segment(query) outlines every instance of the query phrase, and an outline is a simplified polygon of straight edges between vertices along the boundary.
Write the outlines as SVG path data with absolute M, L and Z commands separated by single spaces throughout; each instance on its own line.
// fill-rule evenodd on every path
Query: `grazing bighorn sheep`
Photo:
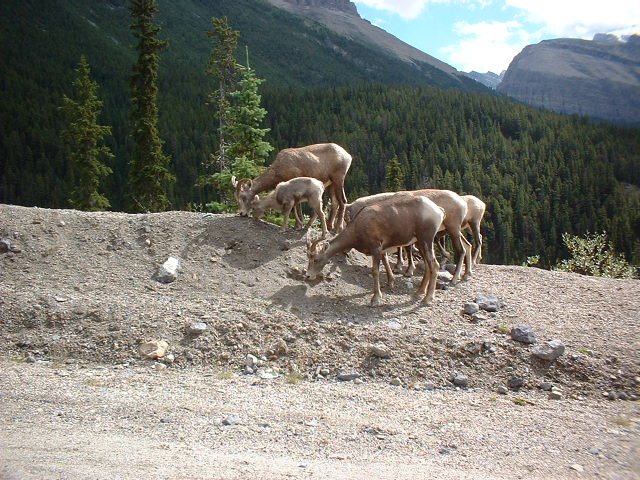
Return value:
M 386 272 L 389 286 L 393 286 L 394 276 L 385 253 L 389 249 L 416 243 L 419 250 L 425 261 L 425 271 L 416 295 L 424 295 L 423 303 L 427 304 L 433 300 L 439 266 L 434 253 L 434 236 L 441 227 L 444 216 L 443 210 L 426 197 L 398 193 L 385 201 L 365 207 L 345 228 L 342 232 L 330 240 L 319 240 L 313 241 L 307 236 L 307 254 L 309 259 L 306 277 L 314 280 L 332 256 L 338 253 L 354 248 L 361 252 L 372 256 L 372 274 L 374 282 L 373 295 L 370 305 L 377 306 L 381 304 L 382 294 L 380 290 L 379 266 L 382 259 Z
M 331 212 L 328 224 L 329 229 L 339 231 L 343 228 L 346 199 L 344 188 L 345 178 L 351 164 L 352 159 L 351 155 L 339 145 L 332 143 L 310 145 L 299 148 L 289 148 L 280 151 L 271 165 L 260 175 L 254 179 L 243 179 L 238 181 L 232 176 L 232 184 L 235 189 L 235 197 L 240 207 L 240 214 L 245 216 L 249 214 L 254 196 L 259 193 L 275 188 L 278 183 L 302 176 L 315 178 L 321 181 L 326 186 L 331 186 L 330 191 L 332 202 Z
M 482 258 L 482 253 L 483 237 L 480 231 L 480 225 L 486 209 L 486 204 L 478 198 L 472 195 L 463 195 L 462 198 L 467 202 L 467 214 L 461 229 L 467 229 L 472 233 L 474 244 L 472 252 L 473 265 L 477 265 Z M 444 235 L 439 234 L 437 237 L 437 244 L 445 256 L 448 258 L 449 254 L 446 249 L 444 242 Z
M 463 260 L 466 268 L 462 279 L 465 280 L 472 275 L 471 245 L 461 233 L 462 226 L 467 213 L 467 203 L 457 194 L 451 190 L 423 189 L 401 193 L 408 193 L 412 195 L 427 197 L 444 210 L 445 216 L 443 223 L 445 231 L 451 236 L 458 259 L 456 269 L 451 284 L 460 282 Z M 392 192 L 387 192 L 360 198 L 350 204 L 347 204 L 345 218 L 347 222 L 354 221 L 364 207 L 374 204 L 389 198 L 396 194 Z M 412 255 L 409 255 L 409 266 L 406 274 L 410 276 L 415 270 Z M 401 260 L 400 254 L 398 258 L 399 264 Z
M 254 196 L 251 206 L 255 218 L 260 219 L 266 210 L 271 208 L 280 210 L 283 214 L 284 220 L 282 227 L 283 232 L 287 228 L 288 224 L 289 216 L 292 210 L 303 201 L 307 201 L 314 212 L 309 221 L 307 226 L 310 227 L 318 216 L 322 225 L 323 239 L 328 233 L 325 216 L 323 211 L 322 196 L 324 192 L 324 186 L 322 182 L 314 178 L 306 177 L 298 177 L 285 182 L 280 182 L 272 192 L 262 199 L 257 195 Z

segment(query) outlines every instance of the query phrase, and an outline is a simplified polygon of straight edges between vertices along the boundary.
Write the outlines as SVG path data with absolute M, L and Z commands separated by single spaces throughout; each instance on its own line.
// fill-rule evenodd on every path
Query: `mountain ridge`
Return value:
M 616 41 L 606 35 L 596 35 L 595 40 L 569 39 L 565 38 L 548 40 L 524 48 L 511 62 L 497 91 L 527 104 L 567 114 L 589 115 L 594 118 L 624 123 L 640 123 L 640 36 L 631 36 L 626 42 Z

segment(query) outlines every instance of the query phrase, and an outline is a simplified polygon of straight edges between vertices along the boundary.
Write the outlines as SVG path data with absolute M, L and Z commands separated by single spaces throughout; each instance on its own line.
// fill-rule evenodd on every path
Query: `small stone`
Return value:
M 516 390 L 520 388 L 524 385 L 524 379 L 521 377 L 517 376 L 513 376 L 508 380 L 507 385 L 510 388 Z
M 381 343 L 371 344 L 368 349 L 371 355 L 380 358 L 389 358 L 391 355 L 390 349 L 383 343 L 379 342 Z
M 629 396 L 624 392 L 619 392 L 618 394 L 618 398 L 625 401 L 628 400 Z
M 584 471 L 584 467 L 578 464 L 572 464 L 570 467 L 571 469 L 580 473 L 583 473 Z
M 141 344 L 138 348 L 140 355 L 145 358 L 155 360 L 161 358 L 165 355 L 167 351 L 169 346 L 168 342 L 161 340 L 153 340 Z
M 171 283 L 177 279 L 177 273 L 180 268 L 180 260 L 175 257 L 169 257 L 165 262 L 159 269 L 157 275 L 157 280 L 162 283 Z
M 462 374 L 458 374 L 454 376 L 453 381 L 454 385 L 461 387 L 467 387 L 469 383 L 469 380 L 467 376 Z
M 337 374 L 337 379 L 340 381 L 352 381 L 360 377 L 361 376 L 357 373 L 353 372 L 341 372 Z
M 158 371 L 161 371 L 166 369 L 168 367 L 163 363 L 155 363 L 154 365 L 154 369 Z
M 188 328 L 188 332 L 193 335 L 199 335 L 207 331 L 208 327 L 207 323 L 201 322 L 195 322 L 190 324 Z
M 330 369 L 326 368 L 321 368 L 319 371 L 320 375 L 324 376 L 325 377 L 329 376 L 331 372 Z
M 479 307 L 477 303 L 473 302 L 468 302 L 464 304 L 463 310 L 464 314 L 468 315 L 472 315 L 478 313 L 479 311 Z
M 222 424 L 226 426 L 233 426 L 239 424 L 241 420 L 239 416 L 235 415 L 230 415 L 226 417 L 226 418 L 222 420 Z
M 471 317 L 473 318 L 471 318 L 474 323 L 478 323 L 480 322 L 489 320 L 490 316 L 483 312 L 475 312 Z
M 246 358 L 245 359 L 245 366 L 246 366 L 253 369 L 253 368 L 257 366 L 259 361 L 258 358 L 251 354 L 247 354 Z
M 475 301 L 478 305 L 480 309 L 490 312 L 496 312 L 503 306 L 503 302 L 495 295 L 479 294 L 476 297 Z
M 543 360 L 551 362 L 556 360 L 558 358 L 563 354 L 565 350 L 565 346 L 562 341 L 558 340 L 552 340 L 542 344 L 536 345 L 532 351 L 532 355 L 533 355 Z
M 392 379 L 390 383 L 393 386 L 401 386 L 402 384 L 400 378 L 396 377 Z
M 616 392 L 614 391 L 612 391 L 607 394 L 607 399 L 610 400 L 617 400 L 618 398 L 618 396 Z
M 553 387 L 553 384 L 549 382 L 544 382 L 540 384 L 540 389 L 544 391 L 551 391 Z
M 511 333 L 511 338 L 516 341 L 526 344 L 532 344 L 536 343 L 536 339 L 532 327 L 525 325 L 520 325 L 512 328 Z
M 561 391 L 556 389 L 554 389 L 549 392 L 549 398 L 553 400 L 561 400 L 563 397 L 563 395 Z
M 164 362 L 168 365 L 172 365 L 175 361 L 175 356 L 172 354 L 166 354 L 164 358 Z
M 506 386 L 502 385 L 499 385 L 497 389 L 497 393 L 504 395 L 505 395 L 508 393 L 508 389 Z
M 8 239 L 0 239 L 0 253 L 5 253 L 9 251 L 11 245 Z

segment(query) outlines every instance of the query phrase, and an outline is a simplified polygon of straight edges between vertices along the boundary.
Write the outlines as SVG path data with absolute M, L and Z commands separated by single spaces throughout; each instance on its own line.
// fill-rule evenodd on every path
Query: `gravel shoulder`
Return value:
M 54 210 L 0 205 L 0 237 L 12 248 L 0 254 L 0 376 L 0 478 L 154 478 L 159 475 L 183 478 L 442 478 L 639 478 L 640 409 L 636 400 L 640 392 L 640 281 L 601 279 L 524 267 L 480 265 L 469 282 L 437 291 L 435 305 L 425 306 L 411 299 L 421 277 L 398 277 L 394 289 L 385 289 L 384 307 L 368 307 L 371 291 L 370 259 L 355 252 L 334 258 L 321 280 L 311 283 L 302 279 L 306 261 L 304 232 L 281 232 L 273 225 L 231 215 L 206 216 L 185 212 L 139 215 Z M 539 344 L 559 338 L 567 349 L 555 362 L 543 362 L 532 355 L 534 346 L 513 341 L 508 332 L 514 325 L 531 325 Z M 473 320 L 461 310 L 479 294 L 496 295 L 503 304 L 498 310 Z M 155 361 L 140 357 L 139 345 L 147 340 L 166 340 L 170 354 Z M 170 255 L 180 259 L 181 268 L 174 283 L 157 282 L 158 269 Z M 390 357 L 373 356 L 371 345 L 384 344 Z M 552 400 L 543 385 L 559 388 L 561 400 Z M 461 389 L 451 381 L 462 374 L 469 384 Z M 204 332 L 192 333 L 193 323 L 206 324 Z M 247 370 L 249 354 L 259 362 Z M 338 381 L 346 374 L 357 381 Z

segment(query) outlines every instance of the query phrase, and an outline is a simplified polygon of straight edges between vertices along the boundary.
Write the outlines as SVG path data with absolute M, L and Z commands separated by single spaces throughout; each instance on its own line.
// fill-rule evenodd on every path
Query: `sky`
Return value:
M 506 70 L 511 60 L 527 45 L 554 38 L 579 38 L 591 40 L 595 33 L 613 32 L 620 35 L 640 32 L 640 0 L 371 0 L 352 0 L 357 6 L 360 16 L 413 46 L 463 71 L 493 72 L 498 73 Z

